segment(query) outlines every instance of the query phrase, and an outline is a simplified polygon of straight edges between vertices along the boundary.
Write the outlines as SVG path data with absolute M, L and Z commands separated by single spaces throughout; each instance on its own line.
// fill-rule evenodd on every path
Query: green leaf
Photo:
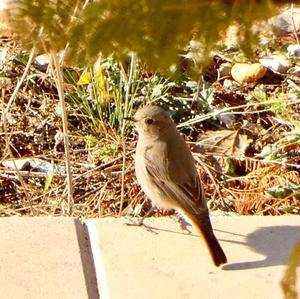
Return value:
M 232 159 L 228 158 L 225 161 L 225 171 L 228 176 L 232 176 L 232 177 L 236 176 L 235 167 Z
M 293 193 L 293 189 L 286 187 L 276 186 L 267 189 L 266 192 L 275 198 L 284 198 Z
M 44 188 L 44 192 L 47 192 L 49 189 L 53 180 L 54 175 L 53 171 L 52 173 L 47 173 L 45 184 Z
M 234 21 L 239 20 L 239 35 L 241 46 L 249 55 L 256 40 L 256 34 L 252 32 L 251 25 L 269 17 L 275 12 L 271 0 L 253 1 L 229 1 L 217 0 L 211 1 L 187 0 L 144 0 L 140 1 L 132 0 L 73 1 L 69 0 L 54 1 L 42 0 L 20 0 L 12 2 L 9 14 L 12 29 L 28 47 L 36 47 L 37 51 L 58 52 L 67 48 L 67 57 L 70 62 L 83 65 L 95 61 L 101 52 L 104 56 L 114 53 L 120 60 L 125 61 L 129 53 L 134 52 L 153 69 L 160 70 L 170 70 L 170 67 L 179 63 L 181 58 L 179 56 L 192 38 L 200 42 L 201 46 L 197 55 L 197 65 L 201 67 L 208 61 L 208 55 L 211 49 L 216 47 L 227 29 Z
M 298 214 L 299 212 L 299 208 L 298 208 L 294 206 L 287 206 L 283 208 L 283 211 L 288 214 Z

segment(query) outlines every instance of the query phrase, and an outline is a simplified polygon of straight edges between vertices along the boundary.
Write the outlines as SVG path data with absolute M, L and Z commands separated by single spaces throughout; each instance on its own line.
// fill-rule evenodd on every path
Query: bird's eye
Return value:
M 145 122 L 147 122 L 145 123 L 149 125 L 153 124 L 154 120 L 151 118 L 147 118 Z

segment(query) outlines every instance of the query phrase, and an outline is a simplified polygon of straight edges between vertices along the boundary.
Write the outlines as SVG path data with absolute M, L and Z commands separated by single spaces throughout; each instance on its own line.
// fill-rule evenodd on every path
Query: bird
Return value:
M 213 231 L 205 198 L 203 189 L 195 164 L 191 151 L 183 138 L 177 129 L 175 124 L 170 115 L 167 111 L 160 107 L 155 105 L 149 105 L 141 108 L 131 117 L 126 117 L 134 122 L 138 135 L 138 139 L 135 156 L 135 170 L 137 179 L 142 189 L 154 206 L 168 210 L 172 209 L 177 211 L 193 225 L 204 239 L 206 243 L 215 266 L 219 266 L 228 262 L 226 256 Z

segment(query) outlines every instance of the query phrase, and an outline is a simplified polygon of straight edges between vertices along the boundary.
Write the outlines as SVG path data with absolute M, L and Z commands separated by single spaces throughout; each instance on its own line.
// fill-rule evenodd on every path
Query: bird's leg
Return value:
M 187 229 L 189 228 L 187 227 L 192 225 L 187 221 L 186 220 L 180 213 L 176 211 L 172 218 L 179 222 L 180 228 L 182 230 L 188 233 L 189 234 L 193 233 L 190 231 L 192 230 Z
M 145 224 L 144 223 L 144 219 L 150 215 L 153 211 L 156 208 L 152 206 L 148 212 L 141 218 L 135 219 L 137 218 L 129 218 L 128 221 L 130 222 L 126 222 L 125 225 L 130 226 L 141 226 L 145 227 L 148 231 L 152 232 L 154 231 L 150 227 Z

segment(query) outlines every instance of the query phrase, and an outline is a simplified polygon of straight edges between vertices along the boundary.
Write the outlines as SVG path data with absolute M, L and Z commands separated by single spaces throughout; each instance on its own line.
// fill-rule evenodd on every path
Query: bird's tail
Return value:
M 218 266 L 227 263 L 227 259 L 225 254 L 222 248 L 214 234 L 211 223 L 209 217 L 208 211 L 203 211 L 200 213 L 195 215 L 193 212 L 193 214 L 189 214 L 187 215 L 188 217 L 203 237 L 207 245 L 215 265 Z

